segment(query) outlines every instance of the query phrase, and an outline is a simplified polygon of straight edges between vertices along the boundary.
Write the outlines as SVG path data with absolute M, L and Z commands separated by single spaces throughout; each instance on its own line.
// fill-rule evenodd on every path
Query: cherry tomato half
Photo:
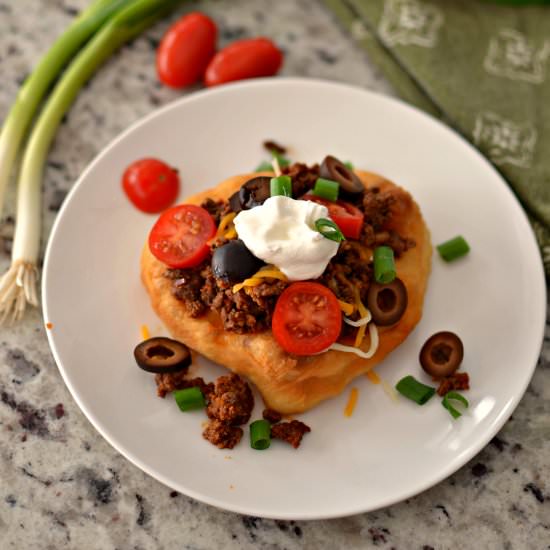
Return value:
M 201 79 L 208 64 L 215 52 L 217 36 L 217 28 L 214 22 L 204 14 L 197 12 L 193 12 L 183 17 L 169 28 L 158 47 L 156 61 L 158 75 L 161 82 L 171 87 L 178 88 L 190 85 Z
M 236 80 L 276 75 L 282 64 L 283 55 L 273 42 L 266 38 L 254 38 L 235 41 L 217 53 L 208 64 L 205 75 L 205 85 L 213 86 Z
M 149 247 L 152 254 L 162 262 L 173 268 L 184 268 L 193 267 L 201 263 L 206 257 L 210 250 L 208 242 L 214 235 L 216 231 L 216 225 L 210 214 L 204 209 L 198 206 L 185 204 L 173 207 L 162 213 L 150 232 L 149 239 Z
M 167 208 L 175 201 L 179 193 L 180 182 L 177 170 L 157 159 L 151 158 L 147 158 L 136 161 L 128 166 L 123 174 L 122 183 L 123 188 L 130 201 L 140 210 L 147 213 L 158 213 Z
M 274 337 L 285 351 L 298 355 L 311 355 L 324 351 L 338 339 L 341 330 L 342 316 L 336 296 L 326 287 L 318 283 L 308 282 L 296 282 L 287 287 L 277 300 L 272 320 L 272 329 Z
M 340 201 L 332 202 L 312 194 L 306 194 L 301 197 L 301 199 L 313 201 L 326 206 L 329 212 L 329 216 L 338 226 L 346 238 L 358 239 L 363 225 L 364 215 L 356 206 L 344 201 Z

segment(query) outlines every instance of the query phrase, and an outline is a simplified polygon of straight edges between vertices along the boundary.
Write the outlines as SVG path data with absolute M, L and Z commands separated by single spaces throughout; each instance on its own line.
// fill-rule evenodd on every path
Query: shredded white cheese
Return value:
M 372 317 L 370 312 L 371 311 L 367 310 L 367 314 L 362 318 L 357 321 L 354 321 L 346 317 L 344 317 L 344 322 L 349 325 L 355 327 L 360 327 L 364 325 L 366 325 L 370 322 Z
M 348 346 L 341 344 L 335 343 L 328 348 L 338 351 L 353 353 L 364 359 L 370 359 L 376 353 L 379 344 L 379 340 L 377 328 L 374 323 L 370 323 L 368 327 L 369 328 L 370 344 L 369 350 L 365 352 L 358 347 Z

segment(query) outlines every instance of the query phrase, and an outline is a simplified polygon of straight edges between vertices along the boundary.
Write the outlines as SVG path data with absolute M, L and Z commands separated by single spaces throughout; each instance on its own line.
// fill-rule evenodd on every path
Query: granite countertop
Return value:
M 413 499 L 379 511 L 338 520 L 303 522 L 265 520 L 221 511 L 177 493 L 144 474 L 109 446 L 81 413 L 61 379 L 50 352 L 39 311 L 31 311 L 20 325 L 0 329 L 0 549 L 118 548 L 261 549 L 329 548 L 448 549 L 462 547 L 492 549 L 550 549 L 550 330 L 548 326 L 543 350 L 532 382 L 512 418 L 480 454 L 450 478 Z M 48 161 L 43 202 L 45 237 L 68 190 L 91 159 L 126 127 L 150 111 L 179 97 L 181 93 L 159 86 L 154 73 L 154 51 L 169 21 L 162 22 L 114 56 L 83 91 L 63 123 Z M 234 0 L 230 2 L 202 1 L 183 6 L 183 10 L 200 9 L 214 17 L 221 29 L 221 43 L 262 33 L 275 39 L 287 52 L 283 74 L 317 77 L 349 82 L 392 95 L 392 89 L 316 0 L 284 0 L 280 2 Z M 0 56 L 1 62 L 0 115 L 3 119 L 19 86 L 36 61 L 88 0 L 0 0 Z M 0 226 L 0 270 L 8 265 L 13 219 Z

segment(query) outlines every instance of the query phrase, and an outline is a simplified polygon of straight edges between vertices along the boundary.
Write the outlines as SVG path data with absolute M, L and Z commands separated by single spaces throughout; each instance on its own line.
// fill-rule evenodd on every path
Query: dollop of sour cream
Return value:
M 331 258 L 336 254 L 340 244 L 321 235 L 315 228 L 315 221 L 321 218 L 328 218 L 328 209 L 324 206 L 311 201 L 297 200 L 282 196 L 269 197 L 262 205 L 240 212 L 234 219 L 235 228 L 239 237 L 254 255 L 267 263 L 274 265 L 292 281 L 318 278 L 324 271 Z

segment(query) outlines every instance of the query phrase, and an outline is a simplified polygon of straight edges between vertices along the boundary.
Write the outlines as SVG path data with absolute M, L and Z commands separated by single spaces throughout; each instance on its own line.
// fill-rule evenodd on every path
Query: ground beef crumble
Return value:
M 292 420 L 291 422 L 285 422 L 272 425 L 271 430 L 271 434 L 272 438 L 278 438 L 292 445 L 294 448 L 298 448 L 301 442 L 303 435 L 311 430 L 307 425 L 300 421 L 296 420 Z
M 265 409 L 262 414 L 263 418 L 272 424 L 273 424 L 277 423 L 281 421 L 282 417 L 281 413 L 271 409 Z
M 183 370 L 175 373 L 157 374 L 155 376 L 155 380 L 157 387 L 157 396 L 164 398 L 166 394 L 177 390 L 193 387 L 198 387 L 206 398 L 214 391 L 214 383 L 206 383 L 202 377 L 188 379 L 186 378 L 187 370 Z
M 231 449 L 238 444 L 242 437 L 243 431 L 241 427 L 229 425 L 219 420 L 214 419 L 209 422 L 202 434 L 205 439 L 214 445 L 221 449 Z
M 207 198 L 202 202 L 200 206 L 209 212 L 212 217 L 217 225 L 219 225 L 221 218 L 230 212 L 229 206 L 227 202 L 222 200 L 215 201 L 210 198 Z
M 248 383 L 237 374 L 232 374 L 220 377 L 216 380 L 214 390 L 209 396 L 210 401 L 206 410 L 208 417 L 212 419 L 216 419 L 226 424 L 233 425 L 247 424 L 254 406 L 254 399 Z
M 439 386 L 437 390 L 438 395 L 445 396 L 448 392 L 456 390 L 468 390 L 470 386 L 469 385 L 469 377 L 468 373 L 464 372 L 457 372 L 439 381 Z

